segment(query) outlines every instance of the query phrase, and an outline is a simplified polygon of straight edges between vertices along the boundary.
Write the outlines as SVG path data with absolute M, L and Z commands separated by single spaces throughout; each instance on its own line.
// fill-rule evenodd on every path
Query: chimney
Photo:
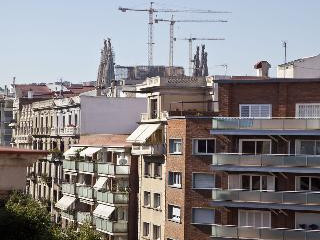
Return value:
M 33 97 L 33 91 L 31 88 L 28 92 L 28 99 L 32 99 Z
M 257 69 L 257 76 L 260 77 L 268 78 L 269 76 L 269 68 L 271 68 L 271 65 L 266 61 L 261 61 L 254 65 L 254 68 Z

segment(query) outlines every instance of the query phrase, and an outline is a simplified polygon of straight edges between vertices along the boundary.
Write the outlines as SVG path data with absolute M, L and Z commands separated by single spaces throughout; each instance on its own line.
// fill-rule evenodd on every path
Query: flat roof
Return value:
M 97 146 L 116 147 L 131 147 L 131 143 L 126 142 L 126 140 L 129 135 L 130 134 L 91 134 L 89 135 L 82 135 L 81 134 L 79 143 L 74 145 L 75 146 Z
M 224 79 L 214 80 L 214 83 L 218 83 L 235 84 L 250 84 L 255 83 L 253 84 L 261 83 L 259 84 L 278 83 L 307 83 L 320 82 L 320 78 L 275 78 L 255 79 L 247 78 L 249 79 L 244 78 L 236 80 L 237 79 Z

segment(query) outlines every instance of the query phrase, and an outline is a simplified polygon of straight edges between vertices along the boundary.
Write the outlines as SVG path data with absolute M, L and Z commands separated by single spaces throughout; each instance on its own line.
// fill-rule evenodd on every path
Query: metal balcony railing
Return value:
M 62 192 L 65 193 L 69 194 L 76 195 L 76 187 L 75 183 L 63 183 L 62 186 Z
M 96 173 L 96 169 L 97 167 L 95 162 L 93 162 L 79 161 L 78 164 L 78 170 L 82 172 Z
M 212 165 L 226 165 L 249 166 L 273 166 L 294 167 L 320 167 L 320 155 L 286 155 L 282 154 L 250 155 L 235 153 L 219 153 L 213 154 Z
M 79 168 L 79 162 L 74 160 L 65 160 L 67 159 L 63 160 L 63 168 L 64 170 L 77 171 Z
M 110 204 L 128 204 L 129 198 L 129 194 L 127 193 L 122 193 L 104 192 L 97 192 L 97 201 L 98 201 Z
M 297 204 L 310 205 L 314 206 L 316 205 L 320 205 L 320 192 L 310 192 L 288 191 L 279 192 L 269 191 L 253 191 L 233 189 L 224 190 L 220 189 L 214 189 L 212 192 L 212 199 L 216 201 L 225 201 L 248 202 L 270 203 L 283 204 Z
M 71 220 L 74 220 L 72 221 L 76 220 L 76 214 L 73 212 L 67 212 L 61 211 L 61 217 L 64 218 Z
M 99 218 L 95 218 L 95 222 L 97 230 L 110 233 L 125 233 L 128 231 L 127 226 L 127 222 L 119 222 L 107 220 Z
M 92 187 L 88 186 L 76 186 L 76 192 L 78 197 L 82 198 L 91 199 L 91 200 L 95 199 L 96 193 L 95 195 L 95 191 Z
M 128 165 L 116 165 L 112 163 L 97 163 L 97 170 L 98 174 L 103 175 L 114 175 L 112 176 L 119 175 L 126 175 L 130 174 L 130 166 Z
M 162 155 L 166 153 L 166 149 L 165 144 L 155 144 L 151 145 L 136 145 L 132 146 L 132 151 L 131 151 L 133 155 Z
M 219 238 L 234 239 L 253 239 L 276 240 L 320 240 L 320 231 L 318 230 L 289 229 L 281 228 L 266 228 L 246 227 L 242 227 L 231 225 L 212 225 L 212 232 L 211 237 Z
M 88 223 L 92 224 L 93 222 L 93 217 L 90 212 L 77 212 L 76 215 L 77 221 L 80 223 Z

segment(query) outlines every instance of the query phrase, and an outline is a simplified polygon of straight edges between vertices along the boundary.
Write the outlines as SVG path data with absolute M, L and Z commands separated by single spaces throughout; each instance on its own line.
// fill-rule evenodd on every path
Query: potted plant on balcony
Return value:
M 60 161 L 63 157 L 63 152 L 56 148 L 53 148 L 55 149 L 49 150 L 49 152 L 52 156 L 51 160 L 55 161 L 56 160 Z

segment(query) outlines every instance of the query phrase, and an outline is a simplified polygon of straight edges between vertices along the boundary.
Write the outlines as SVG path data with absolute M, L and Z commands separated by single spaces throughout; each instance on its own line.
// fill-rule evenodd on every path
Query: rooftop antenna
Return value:
M 223 67 L 225 71 L 224 77 L 225 76 L 227 75 L 228 68 L 228 64 L 225 63 L 225 64 L 216 65 L 216 66 Z
M 282 41 L 282 45 L 284 49 L 284 64 L 288 63 L 287 62 L 287 41 Z M 284 78 L 286 78 L 286 70 L 287 66 L 285 64 L 284 66 Z

